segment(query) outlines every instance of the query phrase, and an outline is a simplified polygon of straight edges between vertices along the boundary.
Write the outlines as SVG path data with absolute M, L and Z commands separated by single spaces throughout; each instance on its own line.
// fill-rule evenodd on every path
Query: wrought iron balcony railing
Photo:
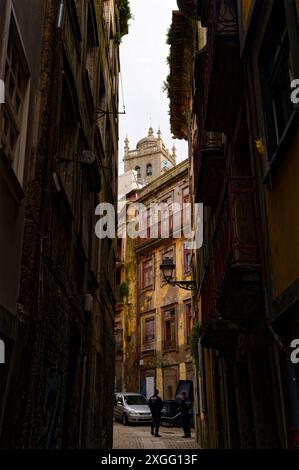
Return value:
M 206 321 L 211 317 L 220 317 L 217 302 L 223 286 L 225 278 L 234 266 L 258 266 L 260 263 L 258 234 L 257 229 L 255 191 L 254 180 L 253 176 L 252 177 L 229 178 L 227 185 L 224 201 L 214 235 L 212 246 L 212 253 L 206 269 L 201 288 L 203 312 L 203 320 Z
M 164 238 L 170 238 L 168 239 L 177 238 L 183 236 L 187 238 L 191 237 L 191 220 L 189 216 L 188 208 L 183 207 L 182 209 L 174 212 L 170 211 L 168 215 L 164 215 L 162 221 L 157 222 L 152 224 L 148 221 L 140 235 L 136 240 L 136 247 L 139 248 L 148 244 L 157 242 Z

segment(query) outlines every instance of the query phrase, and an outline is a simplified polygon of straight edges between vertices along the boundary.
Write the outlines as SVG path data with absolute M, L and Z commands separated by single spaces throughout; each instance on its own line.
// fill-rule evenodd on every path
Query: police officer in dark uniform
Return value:
M 161 421 L 161 413 L 163 406 L 162 400 L 159 396 L 159 391 L 156 389 L 154 394 L 149 400 L 148 404 L 150 408 L 152 415 L 151 434 L 156 436 L 157 437 L 161 437 L 159 433 L 159 429 Z
M 191 408 L 192 404 L 190 400 L 189 401 L 186 391 L 182 392 L 182 399 L 180 404 L 180 408 L 182 420 L 182 425 L 184 433 L 184 438 L 191 438 L 191 428 L 190 424 L 191 416 Z

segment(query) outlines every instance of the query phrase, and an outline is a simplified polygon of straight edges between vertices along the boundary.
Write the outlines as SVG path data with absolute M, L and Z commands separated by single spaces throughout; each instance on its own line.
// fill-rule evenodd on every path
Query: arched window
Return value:
M 147 176 L 152 176 L 153 173 L 152 164 L 148 163 L 150 164 L 147 164 L 146 171 Z
M 137 173 L 137 178 L 141 178 L 141 169 L 138 165 L 137 167 L 136 165 L 135 170 Z

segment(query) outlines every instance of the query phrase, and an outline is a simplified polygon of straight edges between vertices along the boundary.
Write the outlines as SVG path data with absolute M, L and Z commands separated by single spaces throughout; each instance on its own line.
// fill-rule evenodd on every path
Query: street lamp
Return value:
M 193 281 L 174 281 L 173 278 L 173 273 L 175 269 L 175 264 L 174 264 L 172 259 L 171 259 L 167 257 L 162 260 L 162 264 L 160 266 L 163 276 L 166 282 L 172 286 L 177 286 L 183 289 L 188 290 L 195 290 L 196 288 L 196 283 Z

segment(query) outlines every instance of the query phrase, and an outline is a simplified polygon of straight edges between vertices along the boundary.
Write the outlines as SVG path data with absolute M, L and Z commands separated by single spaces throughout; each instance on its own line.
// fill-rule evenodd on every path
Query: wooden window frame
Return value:
M 186 344 L 189 344 L 191 332 L 192 332 L 193 320 L 192 306 L 192 302 L 191 299 L 189 299 L 184 302 L 184 313 L 185 333 L 185 338 Z M 188 331 L 189 327 L 187 326 L 189 325 L 188 318 L 192 319 L 191 320 L 191 327 L 189 333 Z M 190 308 L 190 312 L 186 311 Z
M 141 316 L 141 352 L 143 355 L 146 354 L 151 354 L 156 351 L 156 316 L 155 312 L 151 312 Z M 154 323 L 154 335 L 153 339 L 148 342 L 152 345 L 148 347 L 145 347 L 145 332 L 146 330 L 145 325 L 146 321 L 153 321 Z
M 4 61 L 5 67 L 5 75 L 4 79 L 5 85 L 5 103 L 1 105 L 0 123 L 2 136 L 0 142 L 4 143 L 3 152 L 22 187 L 23 181 L 26 151 L 30 93 L 31 82 L 29 68 L 24 46 L 13 7 L 11 8 L 8 20 L 8 33 L 7 41 L 3 46 Z M 14 128 L 15 136 L 14 148 L 11 148 L 7 136 L 8 132 L 8 125 L 10 129 Z M 16 103 L 13 103 L 18 95 L 19 105 L 19 109 L 14 108 Z M 8 56 L 10 45 L 11 46 L 11 61 Z M 2 132 L 3 127 L 7 127 L 7 132 Z M 10 98 L 13 94 L 13 100 Z
M 287 52 L 292 61 L 293 70 L 295 77 L 299 72 L 299 61 L 298 57 L 299 49 L 299 35 L 296 29 L 295 20 L 296 4 L 292 1 L 279 0 L 282 2 L 274 2 L 269 18 L 265 34 L 259 51 L 258 58 L 259 71 L 263 100 L 266 140 L 270 164 L 270 168 L 281 154 L 281 150 L 285 145 L 291 136 L 294 127 L 293 122 L 298 116 L 298 106 L 294 105 L 290 102 L 290 108 L 293 107 L 293 111 L 289 113 L 289 115 L 285 123 L 284 131 L 280 130 L 281 135 L 278 135 L 277 128 L 277 121 L 275 117 L 275 111 L 272 96 L 273 85 L 275 82 L 274 77 L 278 78 L 278 73 L 281 69 L 281 64 L 285 59 L 284 57 Z M 271 63 L 271 69 L 273 73 L 269 77 L 269 66 L 267 69 L 266 58 L 270 56 L 267 47 L 267 41 L 271 44 L 271 30 L 277 31 L 277 23 L 281 17 L 275 10 L 278 6 L 283 8 L 285 19 L 285 36 L 284 40 L 281 44 L 275 59 Z M 288 80 L 286 84 L 290 96 L 292 91 L 290 85 Z M 284 28 L 280 29 L 283 33 Z
M 155 274 L 155 267 L 154 256 L 151 256 L 141 261 L 141 290 L 144 291 L 148 290 L 152 290 L 154 289 L 154 285 L 155 279 L 154 280 Z M 152 276 L 151 283 L 147 285 L 145 285 L 145 279 L 144 264 L 151 262 L 152 266 Z
M 159 204 L 167 204 L 169 208 L 174 202 L 174 194 L 172 190 L 171 192 L 170 192 L 166 194 L 160 199 Z M 169 222 L 168 220 L 169 228 L 169 234 L 170 236 L 173 232 L 173 219 L 174 221 L 173 213 L 169 213 Z M 162 223 L 161 212 L 160 214 L 159 212 L 159 234 L 161 237 Z
M 178 350 L 178 324 L 177 309 L 177 305 L 171 305 L 173 306 L 169 306 L 162 309 L 162 323 L 163 345 L 163 353 L 173 352 Z M 174 344 L 170 344 L 168 345 L 166 341 L 166 322 L 170 320 L 166 319 L 165 320 L 165 316 L 171 312 L 174 312 L 174 320 L 175 336 L 175 340 Z
M 191 275 L 192 269 L 192 249 L 190 248 L 186 248 L 187 241 L 183 241 L 183 272 L 184 276 L 186 276 Z M 190 268 L 189 270 L 185 269 L 187 268 L 186 257 L 189 253 L 190 257 Z
M 184 216 L 185 204 L 191 204 L 191 196 L 189 184 L 181 188 L 181 202 L 182 206 L 181 215 L 181 220 L 183 235 L 187 236 L 190 234 L 185 234 L 185 228 L 188 227 L 188 233 L 191 228 L 191 220 L 189 221 L 184 220 Z M 184 193 L 186 190 L 188 190 L 188 193 L 186 197 Z

